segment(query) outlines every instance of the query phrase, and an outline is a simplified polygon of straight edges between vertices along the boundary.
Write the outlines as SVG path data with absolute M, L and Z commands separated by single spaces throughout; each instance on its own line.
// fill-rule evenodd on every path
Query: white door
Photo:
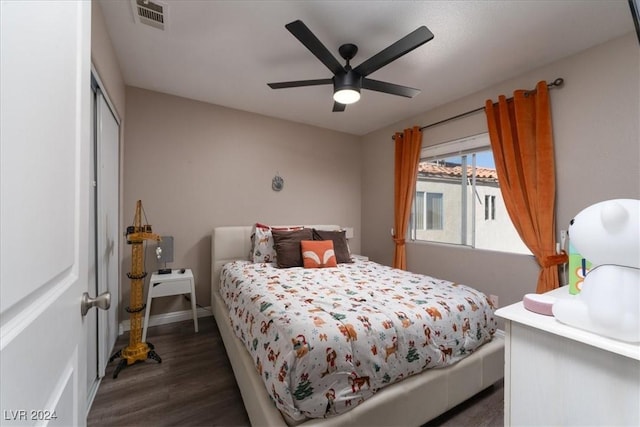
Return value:
M 89 221 L 93 239 L 89 242 L 89 295 L 96 295 L 109 292 L 112 303 L 108 310 L 90 311 L 87 315 L 85 321 L 87 325 L 87 406 L 89 410 L 97 392 L 100 380 L 105 374 L 106 367 L 116 341 L 118 332 L 117 309 L 119 292 L 118 285 L 119 271 L 118 267 L 119 251 L 118 247 L 119 177 L 119 124 L 100 87 L 99 78 L 92 75 L 91 126 L 93 141 L 91 145 L 91 157 L 92 161 L 91 176 L 95 188 L 90 195 L 90 208 Z
M 98 271 L 96 259 L 97 241 L 96 217 L 97 193 L 97 182 L 96 171 L 97 167 L 95 163 L 96 153 L 96 132 L 94 79 L 92 77 L 91 102 L 91 108 L 90 113 L 92 142 L 90 148 L 91 152 L 90 157 L 92 159 L 90 173 L 93 188 L 90 192 L 90 196 L 89 203 L 90 207 L 89 216 L 89 223 L 90 237 L 88 247 L 88 293 L 91 295 L 98 295 L 97 277 Z M 100 377 L 98 373 L 98 314 L 97 310 L 90 310 L 85 317 L 85 322 L 87 335 L 86 339 L 87 355 L 87 412 L 88 414 L 94 399 L 97 393 L 100 381 Z
M 0 13 L 1 100 L 0 203 L 0 372 L 0 417 L 2 425 L 86 425 L 86 326 L 80 312 L 81 295 L 88 289 L 88 266 L 90 170 L 90 49 L 91 1 L 2 1 Z
M 108 310 L 98 312 L 98 373 L 100 378 L 104 376 L 107 363 L 112 352 L 118 335 L 117 303 L 119 295 L 119 272 L 118 263 L 119 257 L 118 242 L 121 235 L 118 219 L 119 209 L 119 124 L 101 90 L 97 88 L 96 98 L 97 180 L 97 245 L 98 293 L 110 292 L 113 307 Z
M 118 266 L 119 252 L 118 247 L 119 225 L 118 220 L 119 204 L 118 206 L 120 128 L 117 120 L 100 87 L 99 79 L 92 76 L 91 85 L 92 96 L 91 101 L 91 126 L 93 138 L 91 157 L 91 171 L 95 189 L 90 195 L 89 229 L 93 231 L 89 241 L 89 294 L 96 295 L 108 292 L 111 296 L 112 305 L 108 310 L 90 311 L 87 315 L 85 321 L 87 325 L 87 411 L 90 410 L 114 346 L 118 337 L 118 285 L 119 271 Z

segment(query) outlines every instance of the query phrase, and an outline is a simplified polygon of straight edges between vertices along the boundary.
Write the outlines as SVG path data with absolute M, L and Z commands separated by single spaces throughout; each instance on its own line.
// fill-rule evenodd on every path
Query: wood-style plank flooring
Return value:
M 127 367 L 120 372 L 117 379 L 111 378 L 118 361 L 113 362 L 108 366 L 87 420 L 88 427 L 145 426 L 249 426 L 249 420 L 217 327 L 212 316 L 199 319 L 199 333 L 195 334 L 192 320 L 148 328 L 148 339 L 162 359 L 162 364 L 150 360 Z M 424 426 L 503 426 L 503 384 L 500 382 L 443 415 L 429 422 Z M 128 345 L 129 334 L 125 333 L 117 341 L 116 350 Z

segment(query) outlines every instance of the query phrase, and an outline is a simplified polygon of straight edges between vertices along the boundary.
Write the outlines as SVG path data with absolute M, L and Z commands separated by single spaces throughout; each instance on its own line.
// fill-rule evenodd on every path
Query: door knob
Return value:
M 90 308 L 97 307 L 103 310 L 107 310 L 110 306 L 111 298 L 110 292 L 106 292 L 100 295 L 95 298 L 91 298 L 87 292 L 84 292 L 82 296 L 81 303 L 81 310 L 82 316 L 86 316 L 86 315 Z

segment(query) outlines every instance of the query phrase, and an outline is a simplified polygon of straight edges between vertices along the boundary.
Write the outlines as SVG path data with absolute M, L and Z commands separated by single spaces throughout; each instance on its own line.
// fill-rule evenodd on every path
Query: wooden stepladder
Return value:
M 116 378 L 122 369 L 137 362 L 152 359 L 161 364 L 161 358 L 154 350 L 152 343 L 142 342 L 142 328 L 143 312 L 145 308 L 143 297 L 144 279 L 147 274 L 144 270 L 144 240 L 150 240 L 161 241 L 160 236 L 152 232 L 151 225 L 142 224 L 142 202 L 138 200 L 136 206 L 134 225 L 127 227 L 126 234 L 127 243 L 132 245 L 132 262 L 131 271 L 127 275 L 131 281 L 130 304 L 126 309 L 130 314 L 130 332 L 129 345 L 113 354 L 109 360 L 109 364 L 117 358 L 121 359 L 113 374 L 113 378 Z

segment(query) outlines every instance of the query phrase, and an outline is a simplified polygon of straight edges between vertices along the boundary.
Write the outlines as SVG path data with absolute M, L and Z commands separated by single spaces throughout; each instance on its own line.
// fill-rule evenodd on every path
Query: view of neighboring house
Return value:
M 412 239 L 472 246 L 476 248 L 507 252 L 527 254 L 531 253 L 521 240 L 509 217 L 500 191 L 498 177 L 495 168 L 481 167 L 465 164 L 467 156 L 457 157 L 448 159 L 424 161 L 419 164 L 418 176 L 412 221 Z M 464 166 L 466 173 L 462 174 Z

